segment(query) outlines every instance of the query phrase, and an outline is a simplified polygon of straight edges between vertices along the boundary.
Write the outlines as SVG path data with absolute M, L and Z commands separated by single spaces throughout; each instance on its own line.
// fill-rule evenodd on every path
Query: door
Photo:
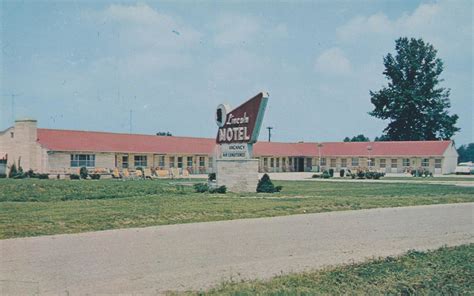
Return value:
M 296 171 L 300 172 L 304 172 L 304 158 L 298 158 L 298 170 Z

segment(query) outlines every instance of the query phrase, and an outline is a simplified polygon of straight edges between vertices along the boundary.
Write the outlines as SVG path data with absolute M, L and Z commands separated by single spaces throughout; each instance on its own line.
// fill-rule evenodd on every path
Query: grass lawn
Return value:
M 451 175 L 453 176 L 439 177 L 394 177 L 390 176 L 382 178 L 382 180 L 396 180 L 423 181 L 442 181 L 446 182 L 453 181 L 453 182 L 458 181 L 463 181 L 469 182 L 469 181 L 474 183 L 474 177 L 458 175 Z
M 368 262 L 329 268 L 319 271 L 279 276 L 267 281 L 228 282 L 206 292 L 190 292 L 181 294 L 194 295 L 327 295 L 442 295 L 473 295 L 474 291 L 474 244 L 450 248 L 442 248 L 435 251 L 427 252 L 410 251 L 405 255 L 397 258 L 389 257 Z
M 204 194 L 194 193 L 192 187 L 186 186 L 195 181 L 146 180 L 134 181 L 106 180 L 93 181 L 89 180 L 16 180 L 0 179 L 0 239 L 9 238 L 103 230 L 110 229 L 170 224 L 275 216 L 333 211 L 373 208 L 465 202 L 474 202 L 474 187 L 460 187 L 448 185 L 388 183 L 319 182 L 307 181 L 279 181 L 274 183 L 284 186 L 282 192 L 275 194 Z

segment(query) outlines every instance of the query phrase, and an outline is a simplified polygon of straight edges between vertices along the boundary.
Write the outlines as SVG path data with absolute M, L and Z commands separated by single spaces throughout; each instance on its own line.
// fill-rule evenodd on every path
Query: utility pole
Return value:
M 271 142 L 271 130 L 274 128 L 272 127 L 267 127 L 268 131 L 268 142 Z

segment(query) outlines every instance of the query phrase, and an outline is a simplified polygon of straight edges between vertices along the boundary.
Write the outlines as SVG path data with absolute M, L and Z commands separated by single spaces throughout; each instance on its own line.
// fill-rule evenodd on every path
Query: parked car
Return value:
M 474 163 L 472 162 L 467 162 L 463 163 L 459 163 L 455 170 L 455 173 L 458 174 L 474 174 Z

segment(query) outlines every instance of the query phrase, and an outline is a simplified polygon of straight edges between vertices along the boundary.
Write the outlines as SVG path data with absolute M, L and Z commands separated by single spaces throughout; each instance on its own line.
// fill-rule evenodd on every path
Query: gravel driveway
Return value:
M 155 294 L 171 290 L 204 289 L 230 278 L 268 278 L 281 273 L 296 272 L 330 265 L 364 260 L 373 256 L 397 255 L 410 249 L 422 250 L 474 242 L 474 230 L 473 219 L 474 203 L 379 209 L 299 215 L 280 217 L 176 225 L 75 234 L 4 240 L 0 240 L 0 294 L 41 294 L 132 293 Z

